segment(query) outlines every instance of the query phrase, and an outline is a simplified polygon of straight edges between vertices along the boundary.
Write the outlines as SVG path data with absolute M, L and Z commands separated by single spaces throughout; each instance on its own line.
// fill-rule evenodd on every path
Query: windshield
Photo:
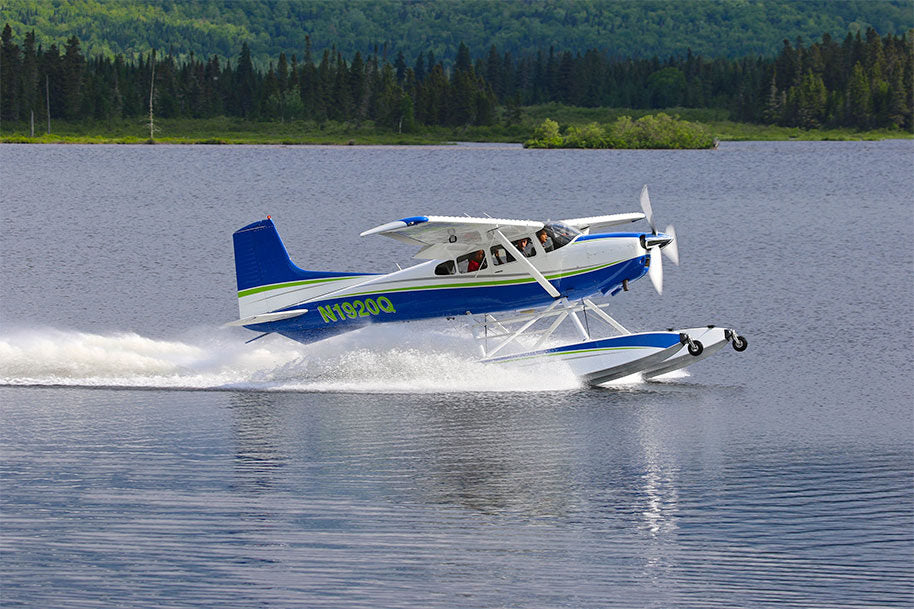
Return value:
M 553 249 L 557 249 L 566 245 L 581 233 L 577 230 L 573 228 L 558 222 L 546 223 L 544 228 L 547 234 L 551 238 Z

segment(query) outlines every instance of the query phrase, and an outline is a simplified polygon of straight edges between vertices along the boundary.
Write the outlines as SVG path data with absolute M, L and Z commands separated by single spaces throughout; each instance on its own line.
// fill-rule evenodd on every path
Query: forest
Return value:
M 79 37 L 85 55 L 123 56 L 132 61 L 157 49 L 183 61 L 192 53 L 199 58 L 236 59 L 242 42 L 247 42 L 254 65 L 263 70 L 281 54 L 301 56 L 308 35 L 318 58 L 324 50 L 333 47 L 348 58 L 378 46 L 382 55 L 393 57 L 399 52 L 410 58 L 430 51 L 448 68 L 452 66 L 461 41 L 474 57 L 484 56 L 492 45 L 518 58 L 551 47 L 576 53 L 594 49 L 611 57 L 641 58 L 683 56 L 689 51 L 707 58 L 769 57 L 778 53 L 783 39 L 812 41 L 825 33 L 838 37 L 872 28 L 882 34 L 900 35 L 914 27 L 914 13 L 908 0 L 488 0 L 193 0 L 3 0 L 0 4 L 0 24 L 9 22 L 17 39 L 34 30 L 37 44 L 63 48 L 71 35 Z
M 914 84 L 914 34 L 879 34 L 873 28 L 835 40 L 827 33 L 814 43 L 784 40 L 779 53 L 770 57 L 708 58 L 690 51 L 665 58 L 616 57 L 594 48 L 582 52 L 544 48 L 516 54 L 494 46 L 474 58 L 466 44 L 460 43 L 453 63 L 447 66 L 430 50 L 408 58 L 401 52 L 388 58 L 379 47 L 347 56 L 332 46 L 315 55 L 308 37 L 301 56 L 282 53 L 259 69 L 245 41 L 234 60 L 189 56 L 185 59 L 154 51 L 134 59 L 83 54 L 78 36 L 70 36 L 63 47 L 39 45 L 33 31 L 16 40 L 8 23 L 3 29 L 0 50 L 0 120 L 18 122 L 54 117 L 74 121 L 100 121 L 147 115 L 151 95 L 155 116 L 166 118 L 203 118 L 227 115 L 265 121 L 347 121 L 405 133 L 423 126 L 439 125 L 456 127 L 518 121 L 522 106 L 552 102 L 581 107 L 615 107 L 641 109 L 710 108 L 726 110 L 733 121 L 811 128 L 840 126 L 858 129 L 891 128 L 911 131 Z

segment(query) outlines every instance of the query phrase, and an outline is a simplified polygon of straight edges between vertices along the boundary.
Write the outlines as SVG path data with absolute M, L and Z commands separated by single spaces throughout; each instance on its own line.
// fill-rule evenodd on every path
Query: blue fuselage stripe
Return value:
M 246 326 L 250 329 L 262 332 L 275 332 L 302 342 L 309 342 L 351 330 L 372 323 L 406 321 L 445 316 L 456 316 L 468 313 L 478 314 L 540 306 L 551 303 L 552 299 L 538 283 L 532 282 L 518 284 L 470 287 L 436 288 L 372 293 L 364 296 L 352 296 L 309 302 L 304 305 L 309 309 L 308 313 L 290 319 Z M 600 291 L 605 292 L 621 284 L 623 280 L 633 281 L 645 273 L 643 256 L 589 272 L 560 278 L 550 282 L 568 299 L 585 297 Z M 340 312 L 352 312 L 352 304 L 362 313 L 351 318 Z M 385 311 L 383 306 L 374 308 L 383 299 L 388 299 L 391 311 Z M 321 308 L 336 319 L 328 321 L 329 315 L 321 315 Z

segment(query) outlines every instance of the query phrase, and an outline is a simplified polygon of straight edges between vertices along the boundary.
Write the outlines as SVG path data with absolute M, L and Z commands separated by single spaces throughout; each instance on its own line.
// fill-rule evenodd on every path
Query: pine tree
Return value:
M 492 88 L 498 98 L 501 98 L 505 93 L 505 84 L 503 76 L 503 71 L 502 62 L 494 43 L 490 48 L 486 61 L 484 74 L 486 80 Z
M 887 116 L 891 126 L 900 129 L 911 129 L 911 121 L 912 109 L 909 104 L 909 95 L 904 86 L 902 71 L 896 70 L 890 93 Z
M 220 88 L 220 79 L 222 75 L 218 56 L 214 55 L 207 63 L 204 71 L 204 75 L 202 87 L 203 108 L 201 112 L 202 116 L 209 117 L 218 116 L 224 112 L 224 106 Z
M 458 50 L 455 63 L 455 71 L 461 71 L 469 74 L 472 70 L 472 59 L 471 59 L 468 47 L 461 41 Z
M 396 71 L 396 80 L 398 85 L 402 87 L 406 74 L 407 67 L 404 55 L 401 51 L 398 51 L 397 55 L 395 60 L 394 67 Z
M 247 42 L 243 42 L 235 74 L 233 110 L 241 117 L 250 118 L 255 114 L 255 93 L 256 81 L 249 47 Z
M 334 120 L 341 121 L 347 120 L 352 116 L 353 108 L 352 91 L 350 81 L 350 74 L 347 66 L 340 53 L 336 51 L 333 72 L 333 80 L 331 98 L 332 102 L 328 109 L 329 117 Z
M 827 101 L 827 91 L 821 76 L 814 74 L 812 70 L 808 70 L 804 76 L 798 91 L 797 118 L 798 126 L 808 129 L 820 128 L 824 121 Z
M 464 126 L 474 124 L 476 117 L 476 90 L 472 74 L 468 71 L 457 69 L 451 81 L 450 109 L 448 124 L 456 126 Z
M 366 67 L 360 52 L 357 51 L 354 57 L 349 70 L 349 79 L 351 91 L 352 111 L 356 120 L 359 121 L 363 120 L 367 117 L 369 108 L 369 93 L 368 84 L 366 74 Z
M 287 58 L 284 52 L 280 52 L 277 65 L 276 74 L 278 91 L 283 94 L 289 89 L 289 71 Z
M 20 71 L 20 65 L 21 61 L 19 47 L 12 41 L 12 31 L 8 23 L 6 24 L 0 36 L 2 43 L 0 47 L 0 120 L 7 120 L 18 121 L 20 105 L 20 84 L 18 76 Z
M 871 105 L 871 91 L 862 66 L 858 61 L 854 66 L 848 88 L 845 116 L 845 125 L 861 128 L 866 128 L 870 125 Z
M 425 80 L 426 76 L 426 70 L 425 65 L 424 56 L 421 52 L 420 54 L 418 54 L 415 62 L 414 69 L 415 77 L 417 84 L 421 84 Z
M 82 89 L 85 61 L 80 51 L 80 42 L 75 35 L 67 40 L 63 58 L 61 62 L 61 89 L 62 87 L 64 117 L 68 119 L 78 119 L 82 101 Z
M 279 118 L 282 123 L 285 120 L 282 111 L 282 104 L 281 93 L 279 88 L 278 79 L 274 70 L 272 62 L 269 62 L 268 71 L 263 80 L 260 94 L 263 99 L 262 110 L 264 118 L 272 119 Z
M 41 116 L 42 102 L 42 97 L 39 90 L 38 56 L 35 41 L 34 29 L 25 35 L 22 52 L 21 77 L 20 81 L 23 118 L 28 119 Z

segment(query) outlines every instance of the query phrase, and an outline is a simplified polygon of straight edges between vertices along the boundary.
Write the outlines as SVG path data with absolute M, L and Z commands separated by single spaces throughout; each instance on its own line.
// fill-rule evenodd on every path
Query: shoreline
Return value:
M 222 117 L 211 119 L 163 119 L 156 121 L 157 138 L 150 142 L 148 124 L 140 120 L 127 120 L 93 123 L 52 122 L 52 134 L 40 133 L 31 138 L 28 124 L 15 122 L 7 133 L 10 123 L 5 121 L 0 132 L 0 143 L 33 144 L 206 145 L 360 146 L 378 146 L 453 145 L 459 142 L 486 144 L 521 144 L 533 136 L 536 118 L 531 116 L 518 124 L 481 127 L 449 128 L 433 127 L 410 133 L 395 133 L 380 129 L 369 123 L 361 124 L 304 121 L 280 122 L 247 121 Z M 896 139 L 914 139 L 914 133 L 896 130 L 857 131 L 849 128 L 804 130 L 796 128 L 739 123 L 725 120 L 701 121 L 718 142 L 741 141 L 872 141 Z M 584 124 L 580 117 L 566 116 L 559 120 L 563 129 Z

